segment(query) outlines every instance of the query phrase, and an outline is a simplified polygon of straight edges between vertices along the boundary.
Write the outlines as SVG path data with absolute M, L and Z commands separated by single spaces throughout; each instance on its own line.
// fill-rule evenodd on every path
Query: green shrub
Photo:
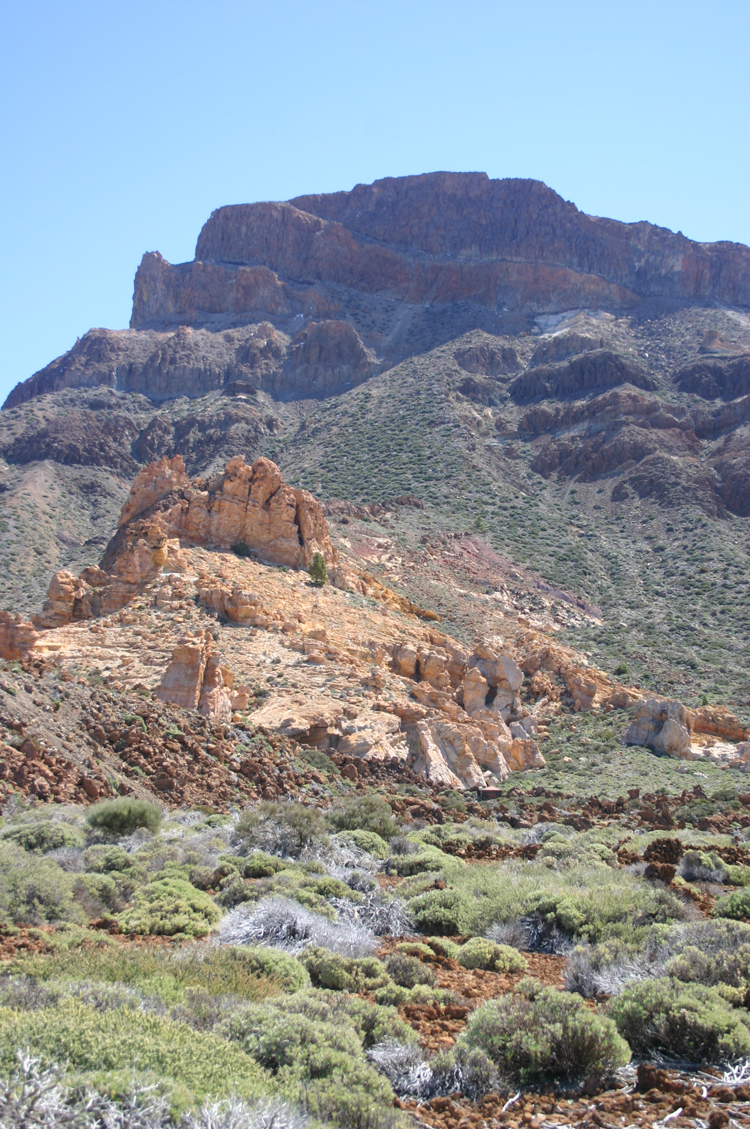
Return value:
M 750 889 L 742 889 L 717 898 L 713 912 L 715 916 L 737 920 L 750 922 Z
M 723 1062 L 750 1055 L 750 1031 L 743 1021 L 740 1012 L 732 1008 L 715 988 L 694 984 L 684 984 L 670 977 L 640 982 L 628 987 L 609 1004 L 609 1011 L 621 1035 L 626 1039 L 635 1054 L 647 1056 L 657 1052 L 691 1062 Z
M 308 569 L 308 573 L 313 583 L 317 587 L 321 587 L 325 585 L 327 581 L 327 572 L 325 560 L 321 552 L 317 551 L 314 554 Z
M 332 811 L 329 818 L 333 826 L 340 831 L 350 831 L 363 830 L 375 833 L 384 840 L 390 840 L 400 832 L 389 804 L 379 796 L 368 792 L 351 800 L 339 808 Z
M 269 877 L 274 875 L 288 866 L 283 860 L 259 850 L 254 850 L 244 862 L 243 874 L 245 878 L 254 879 Z
M 33 854 L 27 854 L 19 847 L 6 842 L 0 844 L 0 921 L 31 925 L 56 924 L 63 922 L 83 922 L 86 916 L 73 899 L 73 881 L 70 875 L 61 870 L 52 860 Z
M 309 973 L 312 983 L 317 987 L 340 991 L 372 991 L 388 982 L 388 975 L 382 962 L 375 957 L 363 958 L 348 958 L 321 947 L 311 947 L 304 951 L 299 959 Z
M 14 843 L 26 851 L 44 853 L 66 847 L 80 847 L 83 843 L 82 837 L 71 828 L 62 823 L 41 820 L 33 823 L 23 823 L 9 826 L 0 831 L 0 838 Z
M 444 861 L 448 861 L 448 857 L 443 852 L 436 848 L 426 848 L 414 854 L 393 855 L 388 858 L 386 868 L 388 873 L 394 873 L 401 877 L 408 877 L 413 875 L 441 871 L 441 865 Z
M 138 868 L 138 862 L 134 857 L 120 847 L 112 845 L 95 845 L 90 847 L 84 852 L 82 858 L 86 870 L 95 873 L 125 873 Z
M 144 828 L 154 833 L 158 830 L 162 818 L 161 809 L 156 805 L 143 800 L 121 797 L 94 805 L 87 814 L 87 821 L 93 829 L 107 832 L 119 836 L 128 834 L 140 828 Z
M 247 544 L 243 542 L 239 542 L 231 546 L 231 551 L 237 556 L 241 558 L 250 558 L 254 555 Z
M 735 991 L 729 994 L 720 988 L 724 996 L 743 1003 L 750 987 L 750 944 L 747 943 L 729 951 L 709 953 L 696 946 L 687 946 L 667 963 L 664 973 L 686 983 L 696 983 L 714 987 L 724 986 Z
M 454 889 L 441 890 L 429 891 L 416 897 L 409 902 L 409 909 L 418 932 L 441 934 L 449 936 L 471 931 L 470 924 L 470 907 L 467 903 L 467 899 Z
M 528 966 L 526 959 L 515 948 L 478 937 L 474 937 L 460 947 L 457 957 L 459 964 L 468 969 L 481 969 L 499 972 L 509 972 L 513 973 L 525 971 Z
M 183 879 L 170 877 L 153 881 L 136 891 L 132 905 L 117 918 L 120 929 L 125 933 L 187 937 L 204 936 L 222 916 L 221 911 L 207 894 L 197 889 Z
M 390 1085 L 366 1062 L 361 1035 L 341 1014 L 335 1022 L 299 1011 L 292 1012 L 270 1005 L 240 1009 L 221 1027 L 225 1036 L 238 1044 L 260 1065 L 274 1076 L 285 1094 L 302 1104 L 313 1117 L 350 1129 L 392 1129 L 394 1118 Z
M 119 901 L 117 884 L 111 876 L 106 874 L 84 874 L 76 877 L 73 887 L 74 895 L 76 899 L 91 917 L 100 917 L 103 912 L 117 910 Z
M 388 854 L 388 846 L 385 840 L 377 833 L 359 828 L 356 828 L 340 833 L 339 838 L 352 843 L 358 848 L 381 860 L 386 858 Z
M 631 1054 L 611 1020 L 591 1012 L 579 997 L 545 987 L 529 978 L 520 983 L 513 992 L 486 1004 L 472 1014 L 460 1043 L 483 1051 L 508 1081 L 523 1085 L 578 1078 L 591 1074 L 605 1074 L 628 1061 Z
M 433 970 L 427 965 L 421 962 L 417 957 L 400 952 L 390 955 L 385 964 L 385 970 L 390 977 L 397 985 L 409 989 L 421 984 L 435 986 L 437 978 Z
M 16 960 L 14 968 L 38 982 L 61 981 L 87 981 L 131 987 L 157 997 L 169 1005 L 184 1001 L 188 992 L 198 990 L 210 996 L 225 996 L 246 1001 L 260 1001 L 278 994 L 282 987 L 294 992 L 297 985 L 307 980 L 305 970 L 291 957 L 276 950 L 248 947 L 218 947 L 201 945 L 166 948 L 154 946 L 136 946 L 102 942 L 101 946 L 63 950 L 50 954 Z
M 295 802 L 278 803 L 273 801 L 262 801 L 253 807 L 245 810 L 240 817 L 235 828 L 235 836 L 242 842 L 244 850 L 253 849 L 297 858 L 305 848 L 325 841 L 326 826 L 324 818 L 317 809 Z
M 460 946 L 445 937 L 428 937 L 427 942 L 428 946 L 436 955 L 445 957 L 456 961 L 460 950 Z
M 23 1013 L 9 1008 L 0 1008 L 0 1067 L 6 1076 L 15 1066 L 18 1047 L 28 1048 L 31 1055 L 41 1058 L 45 1063 L 67 1062 L 72 1070 L 90 1072 L 152 1072 L 157 1077 L 186 1085 L 196 1099 L 232 1093 L 253 1097 L 269 1087 L 266 1079 L 255 1061 L 238 1047 L 212 1035 L 199 1033 L 187 1026 L 153 1014 L 126 1008 L 98 1010 L 69 997 L 53 1007 Z
M 374 1005 L 358 997 L 335 991 L 316 990 L 278 998 L 272 1001 L 273 1007 L 286 1013 L 304 1015 L 312 1019 L 325 1022 L 352 1026 L 356 1031 L 365 1050 L 386 1039 L 392 1038 L 404 1043 L 415 1042 L 417 1037 L 407 1023 L 400 1018 L 394 1008 Z
M 734 886 L 750 886 L 750 866 L 740 865 L 726 865 L 727 879 L 728 883 Z
M 305 967 L 293 956 L 277 949 L 259 946 L 234 948 L 230 950 L 236 960 L 240 960 L 246 968 L 256 976 L 270 979 L 279 983 L 286 992 L 294 993 L 310 986 L 310 977 Z

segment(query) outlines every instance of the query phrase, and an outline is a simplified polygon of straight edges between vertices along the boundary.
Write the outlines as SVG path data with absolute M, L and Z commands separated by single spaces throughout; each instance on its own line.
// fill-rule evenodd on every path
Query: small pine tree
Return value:
M 327 571 L 324 557 L 320 551 L 316 551 L 309 566 L 308 573 L 314 585 L 318 587 L 324 586 L 327 581 Z

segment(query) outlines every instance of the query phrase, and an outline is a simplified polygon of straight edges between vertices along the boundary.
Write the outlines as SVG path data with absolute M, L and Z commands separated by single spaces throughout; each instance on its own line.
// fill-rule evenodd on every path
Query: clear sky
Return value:
M 446 169 L 541 179 L 586 212 L 632 221 L 646 219 L 700 240 L 726 239 L 750 243 L 750 0 L 376 0 L 235 0 L 23 1 L 6 0 L 0 7 L 1 237 L 0 403 L 12 386 L 61 353 L 91 326 L 127 327 L 134 274 L 143 251 L 158 250 L 173 262 L 192 258 L 199 228 L 219 205 L 349 188 L 382 177 Z

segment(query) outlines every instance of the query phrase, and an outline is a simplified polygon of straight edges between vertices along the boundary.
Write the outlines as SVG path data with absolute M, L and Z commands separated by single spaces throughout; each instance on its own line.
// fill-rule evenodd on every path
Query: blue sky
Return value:
M 746 0 L 513 1 L 380 0 L 376 3 L 282 0 L 216 0 L 211 4 L 168 0 L 53 3 L 9 0 L 0 8 L 0 121 L 2 126 L 0 332 L 0 402 L 14 384 L 62 353 L 91 326 L 126 327 L 129 317 L 134 273 L 144 250 L 160 250 L 171 262 L 191 259 L 201 224 L 218 205 L 341 189 L 382 177 L 445 169 L 541 179 L 586 212 L 632 221 L 647 219 L 700 240 L 730 239 L 750 244 L 750 66 L 750 3 Z

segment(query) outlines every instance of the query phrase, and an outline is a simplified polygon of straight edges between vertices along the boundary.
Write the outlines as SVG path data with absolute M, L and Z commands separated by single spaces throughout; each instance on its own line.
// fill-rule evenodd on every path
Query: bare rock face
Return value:
M 657 698 L 649 698 L 638 703 L 636 707 L 635 719 L 622 736 L 622 744 L 645 746 L 675 757 L 687 758 L 691 756 L 691 742 L 692 720 L 689 712 L 683 704 L 677 701 Z
M 175 650 L 155 695 L 164 701 L 189 710 L 198 709 L 204 715 L 218 721 L 229 722 L 232 712 L 232 692 L 234 681 L 231 670 L 212 649 L 212 639 L 208 630 L 196 636 L 186 635 Z
M 146 515 L 167 539 L 181 539 L 193 544 L 224 548 L 240 545 L 267 562 L 294 568 L 307 567 L 316 551 L 322 552 L 328 566 L 336 566 L 337 554 L 331 542 L 327 523 L 319 504 L 308 492 L 287 486 L 275 464 L 264 457 L 249 466 L 241 455 L 228 460 L 223 474 L 216 474 L 207 482 L 190 483 L 180 456 L 164 458 L 140 471 L 122 511 L 120 530 L 105 552 L 104 567 L 109 569 L 120 553 L 123 533 L 137 515 Z
M 33 647 L 39 636 L 33 624 L 23 620 L 20 614 L 7 611 L 0 611 L 0 658 L 9 661 L 17 661 Z
M 509 387 L 510 394 L 517 403 L 525 403 L 535 399 L 577 396 L 596 389 L 610 388 L 628 384 L 647 390 L 653 390 L 655 385 L 652 379 L 640 368 L 608 350 L 585 353 L 561 366 L 544 365 L 530 369 L 512 382 Z

